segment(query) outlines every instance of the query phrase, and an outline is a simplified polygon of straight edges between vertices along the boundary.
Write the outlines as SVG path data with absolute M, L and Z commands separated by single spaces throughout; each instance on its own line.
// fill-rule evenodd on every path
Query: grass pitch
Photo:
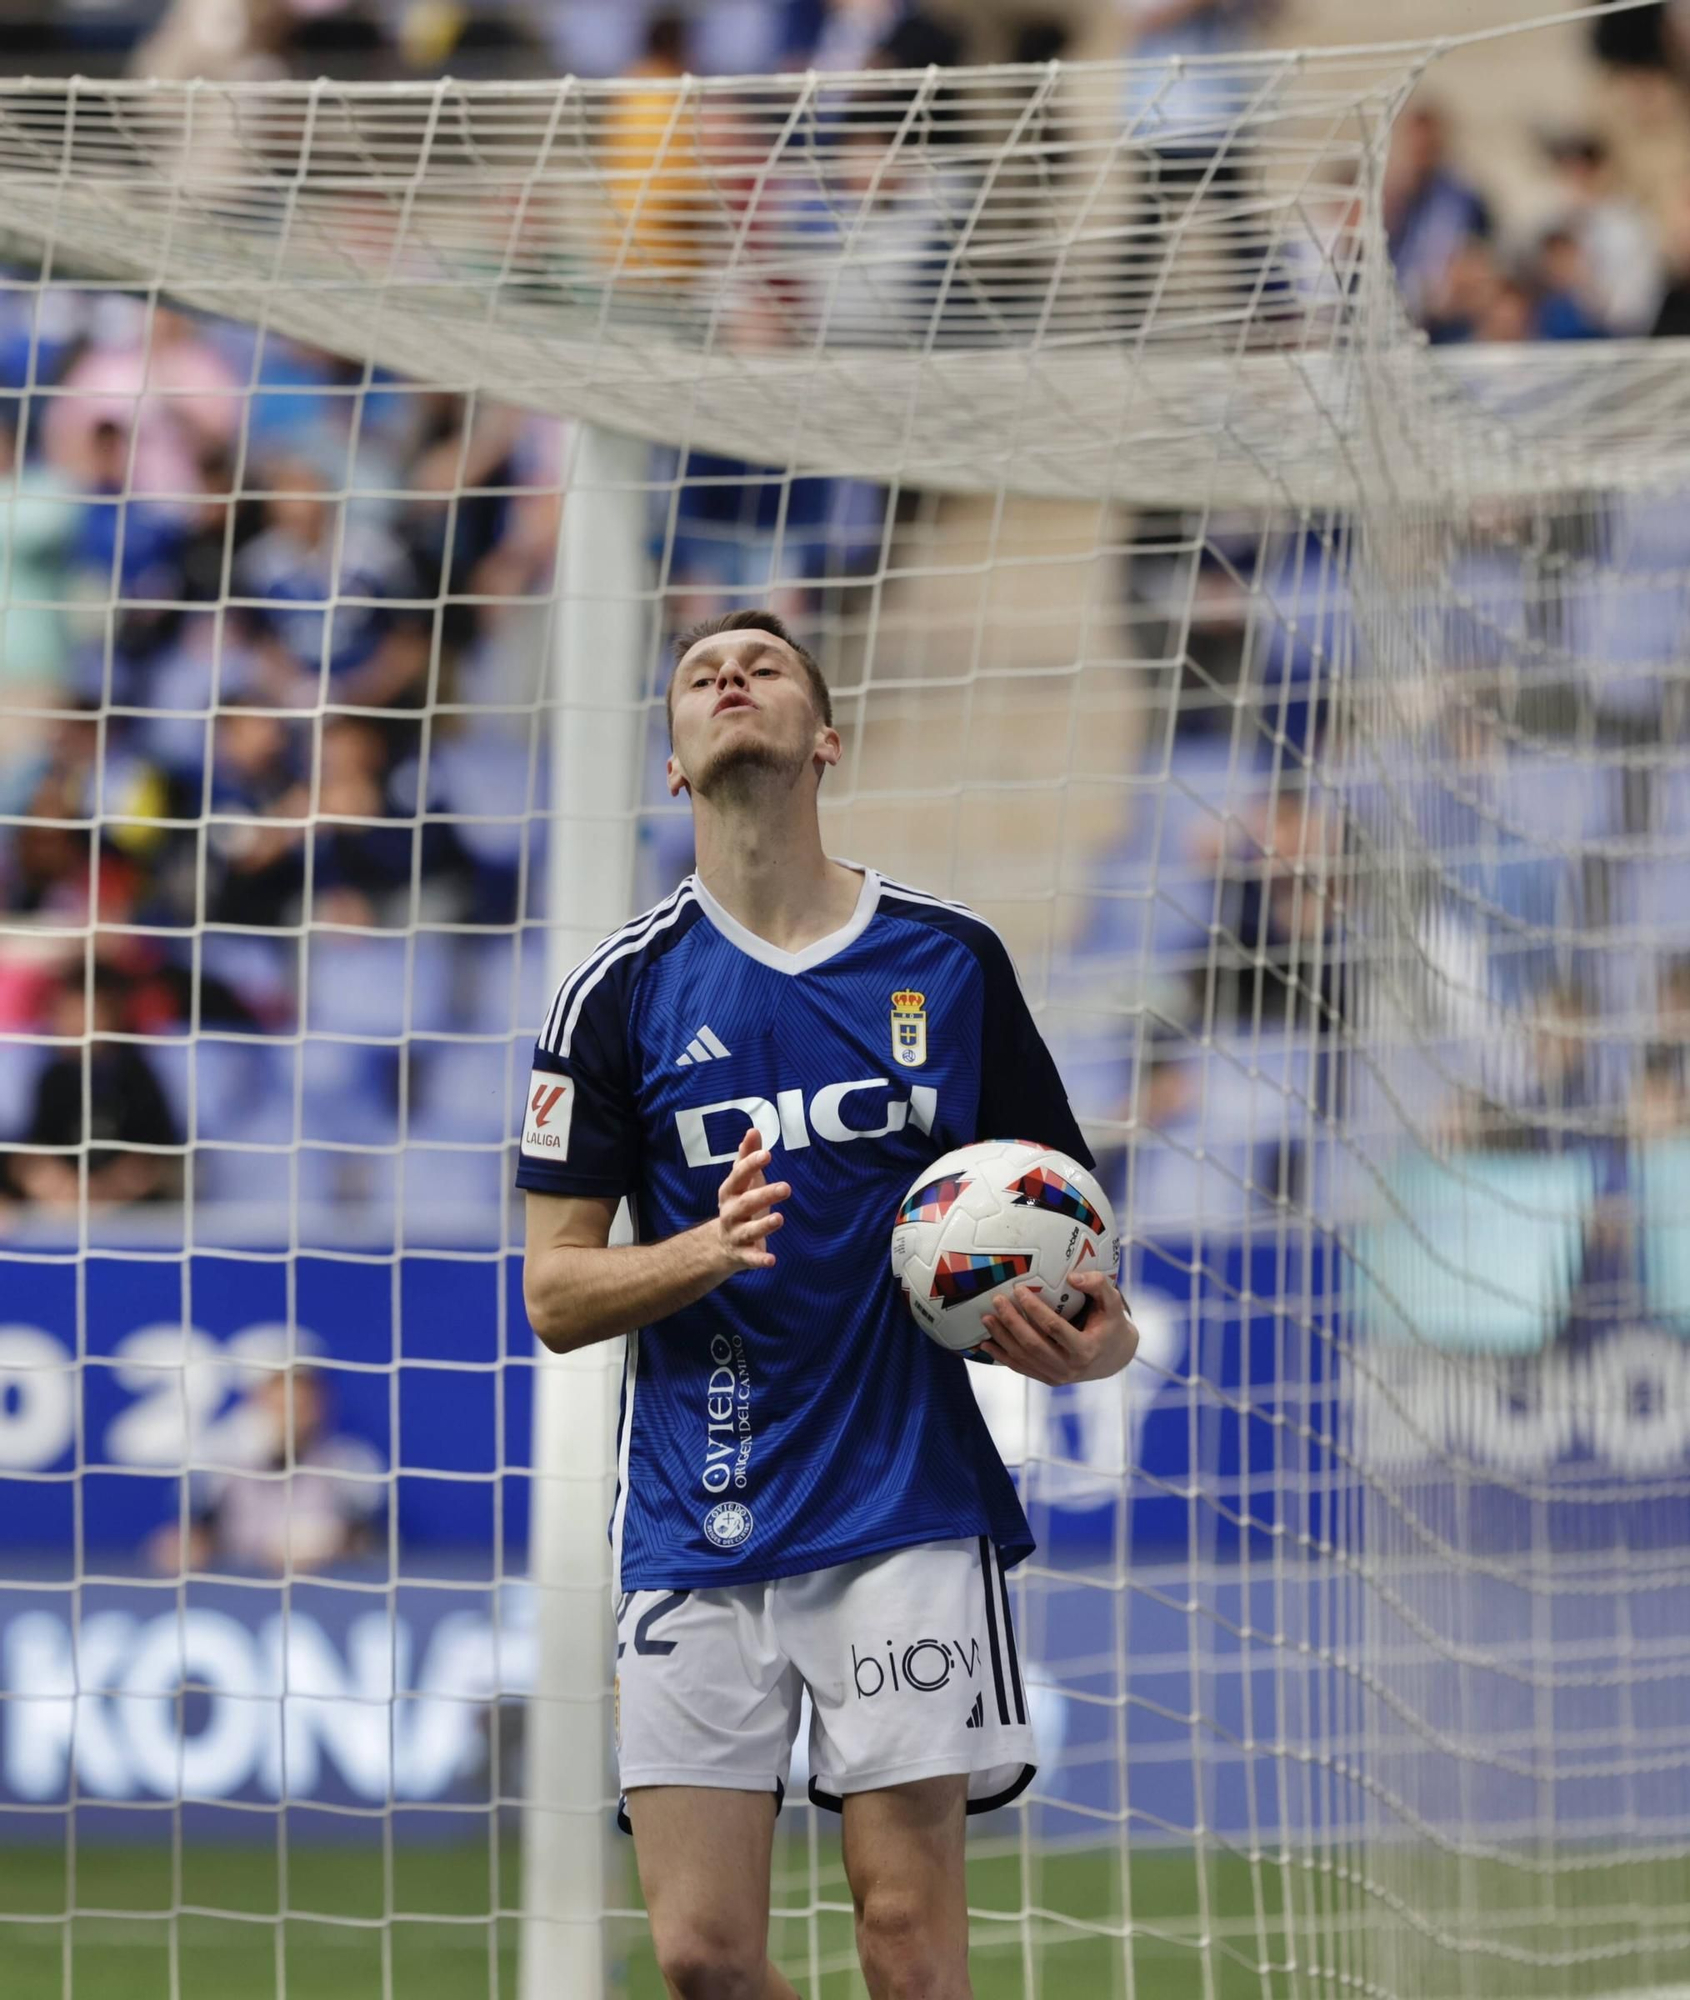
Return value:
M 64 1851 L 56 1847 L 0 1848 L 0 1995 L 5 2000 L 517 2000 L 520 1856 L 509 1843 L 404 1848 L 291 1848 L 284 1871 L 272 1848 L 187 1846 L 177 1866 L 167 1845 L 79 1849 L 73 1899 Z M 1394 1921 L 1388 1905 L 1322 1865 L 1185 1849 L 1067 1850 L 1022 1854 L 980 1844 L 970 1858 L 975 2000 L 1299 2000 L 1364 1985 L 1382 1965 L 1363 1929 Z M 1413 1873 L 1389 1885 L 1421 1894 L 1395 1990 L 1430 1995 L 1509 1994 L 1556 2000 L 1690 1988 L 1682 1867 L 1634 1853 L 1553 1870 L 1464 1863 L 1442 1880 L 1437 1856 L 1402 1857 Z M 862 2000 L 833 1823 L 809 1828 L 800 1813 L 777 1843 L 772 1952 L 807 2000 Z M 661 2000 L 663 1990 L 637 1917 L 610 1918 L 614 2000 Z M 820 1897 L 810 1908 L 811 1842 Z M 1564 1961 L 1570 1918 L 1578 1949 Z

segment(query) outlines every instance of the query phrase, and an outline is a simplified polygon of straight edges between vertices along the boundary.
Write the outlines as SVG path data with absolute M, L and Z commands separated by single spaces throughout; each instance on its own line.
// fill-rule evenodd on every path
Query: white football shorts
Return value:
M 616 1728 L 622 1788 L 683 1785 L 784 1794 L 804 1689 L 811 1695 L 810 1797 L 836 1811 L 845 1795 L 942 1775 L 968 1774 L 970 1812 L 986 1811 L 1018 1797 L 1034 1775 L 1034 1740 L 1010 1616 L 1009 1597 L 996 1549 L 985 1536 L 907 1547 L 814 1573 L 721 1588 L 628 1593 L 618 1605 Z

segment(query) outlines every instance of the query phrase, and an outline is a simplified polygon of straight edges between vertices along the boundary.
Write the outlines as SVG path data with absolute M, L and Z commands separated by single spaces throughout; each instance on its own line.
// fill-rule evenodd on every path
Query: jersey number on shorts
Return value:
M 635 1654 L 645 1656 L 666 1656 L 676 1651 L 676 1641 L 651 1638 L 652 1630 L 657 1623 L 684 1602 L 689 1594 L 686 1590 L 668 1593 L 647 1609 L 636 1623 L 633 1640 Z M 621 1658 L 625 1650 L 625 1644 L 619 1643 L 616 1657 Z

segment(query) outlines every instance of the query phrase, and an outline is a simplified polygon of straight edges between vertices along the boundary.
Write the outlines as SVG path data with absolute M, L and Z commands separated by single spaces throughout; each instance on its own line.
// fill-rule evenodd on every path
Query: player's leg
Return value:
M 795 1991 L 767 1959 L 771 1855 L 776 1812 L 775 1795 L 699 1787 L 659 1786 L 629 1790 L 627 1808 L 659 1968 L 674 2000 L 796 2000 Z
M 767 1940 L 773 1829 L 801 1705 L 798 1671 L 779 1651 L 768 1610 L 769 1585 L 754 1585 L 697 1591 L 641 1591 L 624 1596 L 618 1608 L 617 1729 L 619 1768 L 660 1970 L 675 2000 L 795 2000 L 792 1989 L 767 1963 Z
M 843 1801 L 843 1855 L 854 1907 L 859 1958 L 872 2000 L 968 2000 L 968 1920 L 965 1871 L 966 1775 L 955 1775 L 847 1795 Z
M 1034 1745 L 1001 1564 L 988 1540 L 980 1537 L 907 1547 L 776 1585 L 774 1611 L 778 1642 L 804 1676 L 812 1698 L 811 1797 L 845 1815 L 846 1862 L 856 1909 L 860 1955 L 874 2000 L 959 2000 L 968 1993 L 963 1831 L 967 1810 L 986 1810 L 1017 1796 L 1032 1775 Z

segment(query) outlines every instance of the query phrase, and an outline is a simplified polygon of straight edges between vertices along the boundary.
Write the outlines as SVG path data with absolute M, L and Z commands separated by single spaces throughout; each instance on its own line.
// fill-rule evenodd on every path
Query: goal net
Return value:
M 772 603 L 817 650 L 848 746 L 822 797 L 830 849 L 979 908 L 1006 936 L 1124 1221 L 1142 1358 L 1119 1381 L 1060 1392 L 974 1370 L 1041 1545 L 1011 1580 L 1041 1772 L 1022 1800 L 974 1828 L 969 1885 L 979 1995 L 1595 1995 L 1689 1990 L 1690 1499 L 1690 758 L 1690 376 L 1676 347 L 1428 352 L 1402 320 L 1383 241 L 1378 182 L 1393 115 L 1434 52 L 1404 48 L 1221 61 L 618 85 L 0 85 L 0 1145 L 0 1962 L 25 1996 L 573 1995 L 658 1991 L 629 1855 L 614 1837 L 608 1511 L 615 1356 L 544 1357 L 522 1319 L 511 1144 L 548 981 L 690 867 L 689 826 L 662 789 L 664 640 L 709 611 Z M 858 1989 L 836 1825 L 807 1804 L 800 1761 L 779 1823 L 771 1951 L 810 2000 Z

